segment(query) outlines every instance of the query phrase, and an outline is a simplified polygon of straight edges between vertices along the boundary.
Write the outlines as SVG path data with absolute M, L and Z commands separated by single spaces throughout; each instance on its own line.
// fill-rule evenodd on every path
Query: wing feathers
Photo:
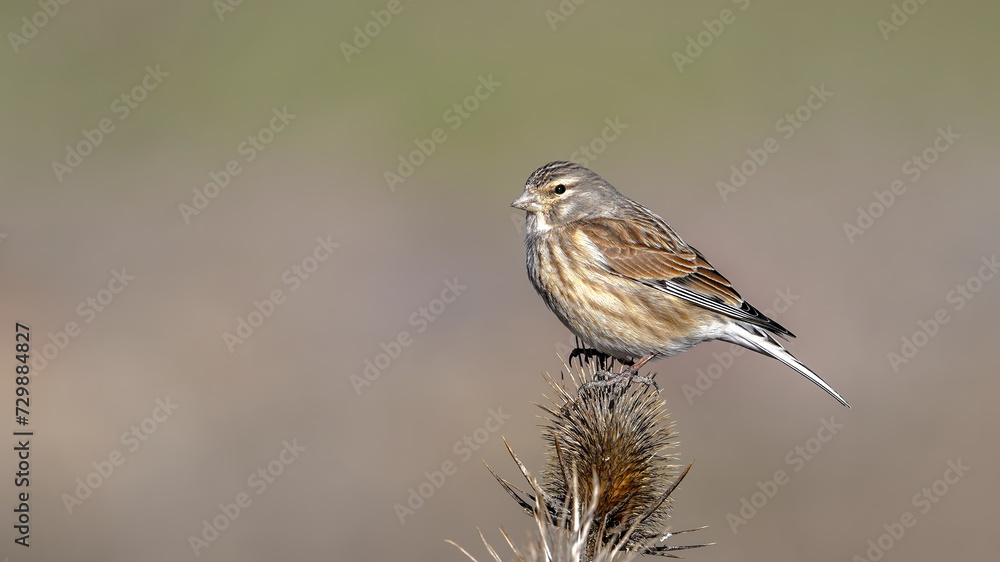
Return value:
M 763 314 L 744 300 L 735 290 L 727 279 L 722 275 L 695 249 L 689 246 L 660 218 L 637 204 L 627 221 L 608 218 L 597 218 L 578 221 L 576 225 L 602 255 L 609 271 L 731 318 L 756 325 L 782 336 L 795 337 L 789 331 Z

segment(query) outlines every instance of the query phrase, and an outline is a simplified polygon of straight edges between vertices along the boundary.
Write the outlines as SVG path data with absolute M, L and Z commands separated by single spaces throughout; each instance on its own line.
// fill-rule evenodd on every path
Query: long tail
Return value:
M 818 375 L 811 370 L 786 350 L 769 334 L 762 329 L 755 326 L 733 323 L 732 328 L 727 335 L 726 340 L 751 350 L 776 359 L 795 370 L 821 388 L 845 406 L 850 408 L 848 402 Z

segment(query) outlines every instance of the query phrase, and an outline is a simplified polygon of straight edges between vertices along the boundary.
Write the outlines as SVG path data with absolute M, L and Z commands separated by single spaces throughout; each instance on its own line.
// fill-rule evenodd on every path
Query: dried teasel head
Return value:
M 493 473 L 500 483 L 525 511 L 534 516 L 539 531 L 533 543 L 519 549 L 504 535 L 518 560 L 591 561 L 631 560 L 642 553 L 677 558 L 675 552 L 707 545 L 676 546 L 664 544 L 669 537 L 698 529 L 670 533 L 664 530 L 673 500 L 671 496 L 690 468 L 680 472 L 670 451 L 677 443 L 665 405 L 652 386 L 603 371 L 570 371 L 571 386 L 567 387 L 548 378 L 557 396 L 547 405 L 540 405 L 546 413 L 542 434 L 548 445 L 548 460 L 540 481 L 534 478 L 508 446 L 508 450 L 532 490 L 527 493 Z M 500 561 L 496 551 L 486 544 L 494 560 Z
M 643 383 L 611 380 L 606 372 L 599 372 L 587 380 L 576 384 L 575 395 L 564 386 L 550 382 L 558 394 L 550 406 L 542 406 L 549 416 L 542 432 L 548 446 L 548 461 L 542 477 L 542 486 L 553 503 L 561 504 L 573 497 L 589 498 L 596 495 L 594 518 L 599 525 L 594 534 L 595 547 L 621 542 L 626 550 L 642 550 L 646 543 L 662 535 L 672 500 L 670 495 L 680 478 L 671 450 L 676 446 L 676 435 L 664 403 L 652 386 Z M 573 472 L 582 476 L 574 479 Z

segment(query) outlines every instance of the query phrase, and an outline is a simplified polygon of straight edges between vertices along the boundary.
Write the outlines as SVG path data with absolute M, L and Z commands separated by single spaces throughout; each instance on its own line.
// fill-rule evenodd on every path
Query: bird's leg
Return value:
M 622 372 L 613 378 L 630 382 L 640 382 L 648 386 L 652 386 L 658 391 L 660 390 L 658 385 L 652 377 L 646 377 L 638 375 L 639 370 L 647 363 L 655 357 L 652 353 L 637 360 L 627 369 L 623 368 Z
M 626 370 L 623 369 L 622 374 L 627 373 L 634 377 L 638 374 L 639 369 L 655 357 L 652 353 L 641 358 L 636 362 L 634 362 L 630 368 Z

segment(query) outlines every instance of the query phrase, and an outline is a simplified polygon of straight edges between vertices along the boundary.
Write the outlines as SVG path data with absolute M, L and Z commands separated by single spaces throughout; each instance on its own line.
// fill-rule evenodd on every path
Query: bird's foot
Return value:
M 588 348 L 585 343 L 578 338 L 576 338 L 577 347 L 571 352 L 567 360 L 568 365 L 572 368 L 573 359 L 577 359 L 582 369 L 585 362 L 589 364 L 592 359 L 597 358 L 596 366 L 600 370 L 605 370 L 613 368 L 616 360 L 625 365 L 630 366 L 634 363 L 630 360 L 621 360 L 600 351 L 594 348 Z
M 584 383 L 580 387 L 580 391 L 603 387 L 614 386 L 626 387 L 636 382 L 653 387 L 658 393 L 660 389 L 653 377 L 639 376 L 631 367 L 618 373 L 612 373 L 605 370 L 601 370 L 596 372 L 593 379 Z
M 570 367 L 575 358 L 582 368 L 586 362 L 588 364 L 596 357 L 598 369 L 607 369 L 614 360 L 611 356 L 592 348 L 576 347 L 570 354 L 567 361 Z

